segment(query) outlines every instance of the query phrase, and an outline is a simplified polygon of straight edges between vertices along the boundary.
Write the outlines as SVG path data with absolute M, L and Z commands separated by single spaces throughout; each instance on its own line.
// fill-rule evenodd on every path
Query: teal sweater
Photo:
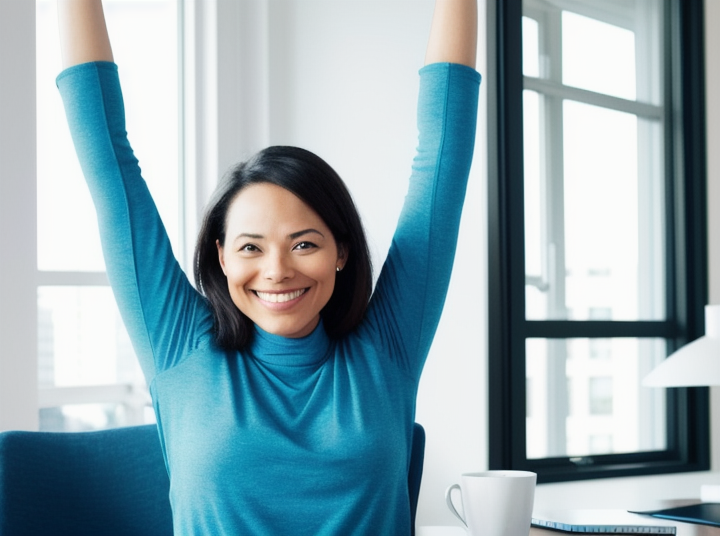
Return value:
M 441 315 L 452 268 L 461 212 L 474 145 L 479 75 L 468 67 L 439 63 L 422 68 L 418 115 L 419 141 L 404 209 L 361 327 L 340 341 L 329 339 L 321 324 L 305 339 L 288 339 L 257 330 L 250 346 L 240 351 L 223 351 L 213 343 L 213 317 L 204 298 L 194 289 L 176 261 L 163 226 L 126 136 L 123 102 L 115 64 L 90 62 L 66 70 L 57 78 L 76 149 L 97 210 L 108 277 L 150 389 L 171 484 L 170 496 L 177 535 L 348 536 L 398 536 L 410 533 L 407 475 L 418 381 Z

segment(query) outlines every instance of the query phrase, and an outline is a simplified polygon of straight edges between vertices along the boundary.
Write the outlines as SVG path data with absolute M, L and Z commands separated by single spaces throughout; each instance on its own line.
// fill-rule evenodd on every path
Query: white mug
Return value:
M 449 509 L 467 527 L 469 536 L 529 536 L 537 474 L 526 471 L 513 471 L 495 470 L 489 471 L 463 474 L 461 478 L 462 485 L 454 484 L 446 490 L 446 502 Z M 454 490 L 461 494 L 462 516 L 458 511 L 453 500 Z

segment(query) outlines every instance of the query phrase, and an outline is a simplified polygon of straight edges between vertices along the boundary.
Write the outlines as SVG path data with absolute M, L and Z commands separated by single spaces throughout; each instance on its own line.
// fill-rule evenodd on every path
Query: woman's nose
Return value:
M 294 272 L 292 266 L 292 260 L 289 256 L 282 253 L 271 253 L 266 256 L 263 273 L 263 277 L 267 280 L 274 282 L 280 282 L 285 280 L 291 278 Z

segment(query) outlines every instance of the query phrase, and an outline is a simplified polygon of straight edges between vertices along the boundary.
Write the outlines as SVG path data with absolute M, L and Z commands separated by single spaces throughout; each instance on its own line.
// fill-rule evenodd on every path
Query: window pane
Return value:
M 662 174 L 647 172 L 639 163 L 639 145 L 656 140 L 653 170 L 661 169 L 660 125 L 655 125 L 656 137 L 645 131 L 644 139 L 640 139 L 638 120 L 632 115 L 568 101 L 564 104 L 564 155 L 565 273 L 567 317 L 576 320 L 655 320 L 664 318 L 664 275 L 661 262 L 648 262 L 640 257 L 647 245 L 657 260 L 662 260 L 662 245 L 664 241 L 664 227 L 660 215 L 664 206 L 661 193 L 663 189 Z
M 99 430 L 134 425 L 142 423 L 149 424 L 155 422 L 155 417 L 151 407 L 134 410 L 123 404 L 68 404 L 61 407 L 40 408 L 40 430 L 48 432 L 75 432 Z M 131 415 L 132 411 L 140 411 L 140 416 Z
M 543 216 L 540 156 L 540 98 L 537 92 L 526 90 L 523 93 L 524 141 L 524 194 L 525 216 L 524 224 L 526 279 L 529 288 L 542 289 L 544 285 L 545 272 L 544 268 L 543 233 Z
M 37 0 L 37 149 L 38 269 L 43 270 L 81 270 L 100 271 L 104 270 L 95 216 L 89 193 L 83 179 L 66 124 L 63 107 L 54 81 L 61 69 L 55 2 L 50 0 Z
M 641 387 L 641 379 L 665 357 L 665 341 L 657 339 L 614 338 L 609 339 L 527 339 L 526 373 L 528 389 L 527 433 L 527 458 L 532 459 L 569 456 L 574 457 L 644 451 L 657 451 L 666 449 L 665 390 Z
M 548 167 L 551 140 L 541 135 L 543 121 L 539 94 L 525 90 L 524 94 L 526 318 L 535 320 L 554 319 L 589 320 L 660 320 L 665 318 L 665 236 L 662 131 L 660 122 L 639 119 L 634 115 L 567 100 L 563 103 L 562 162 L 554 168 Z
M 43 406 L 40 411 L 41 430 L 79 430 L 104 428 L 147 422 L 144 381 L 109 287 L 79 286 L 43 286 L 38 289 L 39 384 Z M 178 142 L 179 138 L 177 0 L 104 0 L 103 4 L 124 92 L 127 127 L 130 139 L 171 240 L 177 248 L 179 232 Z M 44 281 L 53 283 L 54 272 L 73 272 L 84 284 L 82 272 L 104 272 L 95 212 L 74 152 L 55 80 L 61 69 L 55 0 L 37 0 L 37 6 L 38 208 L 38 269 L 45 272 Z M 112 385 L 135 386 L 131 389 L 114 391 Z M 88 387 L 102 385 L 100 390 Z
M 109 287 L 39 287 L 38 292 L 39 387 L 65 387 L 124 383 L 144 385 L 144 380 Z
M 530 17 L 522 17 L 523 49 L 523 73 L 525 76 L 540 77 L 540 59 L 539 36 L 539 23 Z
M 129 137 L 172 240 L 178 236 L 178 140 L 177 9 L 175 0 L 106 0 L 104 4 L 115 57 L 119 65 L 125 99 Z M 61 69 L 55 0 L 37 0 L 38 212 L 38 269 L 50 271 L 104 271 L 94 210 L 77 162 L 65 119 L 61 101 L 54 81 Z
M 562 17 L 562 44 L 563 84 L 632 100 L 636 100 L 635 34 L 629 30 L 563 10 Z

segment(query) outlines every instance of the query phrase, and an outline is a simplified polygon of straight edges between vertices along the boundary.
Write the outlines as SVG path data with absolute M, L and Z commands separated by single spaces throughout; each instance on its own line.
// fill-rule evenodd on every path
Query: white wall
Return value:
M 37 425 L 37 391 L 36 304 L 37 296 L 34 268 L 37 264 L 35 241 L 36 212 L 35 93 L 35 57 L 34 4 L 23 0 L 3 0 L 0 4 L 0 114 L 0 145 L 0 253 L 0 303 L 14 305 L 0 309 L 0 430 L 15 429 L 34 429 Z M 19 240 L 28 247 L 19 247 Z

